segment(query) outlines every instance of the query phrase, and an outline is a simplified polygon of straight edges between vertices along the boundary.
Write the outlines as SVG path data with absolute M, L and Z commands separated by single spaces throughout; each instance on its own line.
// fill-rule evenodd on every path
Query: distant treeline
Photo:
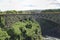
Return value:
M 60 12 L 60 9 L 49 9 L 45 10 L 33 10 L 21 11 L 12 10 L 8 11 L 0 11 L 0 14 L 27 14 L 36 13 L 47 12 Z
M 40 12 L 40 10 L 32 10 L 20 11 L 13 10 L 9 10 L 7 11 L 0 11 L 0 14 L 28 14 Z
M 46 9 L 48 10 L 44 10 L 41 12 L 60 12 L 60 9 L 48 9 L 50 10 Z
M 0 14 L 13 14 L 11 13 L 15 14 L 18 13 L 22 13 L 22 11 L 11 10 L 9 11 L 2 11 L 4 12 L 0 11 Z

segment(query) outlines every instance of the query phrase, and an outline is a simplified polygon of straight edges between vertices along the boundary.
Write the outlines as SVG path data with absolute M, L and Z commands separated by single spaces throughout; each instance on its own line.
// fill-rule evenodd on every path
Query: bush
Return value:
M 10 37 L 6 31 L 3 31 L 0 27 L 0 40 L 5 40 L 10 38 Z
M 15 40 L 19 40 L 17 39 L 22 40 L 41 40 L 41 32 L 39 24 L 37 22 L 33 22 L 29 20 L 24 21 L 26 22 L 20 21 L 19 21 L 13 24 L 12 25 L 11 29 L 14 34 L 14 36 Z
M 0 27 L 0 40 L 42 40 L 41 37 L 41 30 L 40 26 L 35 20 L 29 19 L 24 19 L 21 21 L 19 21 L 12 24 L 11 27 L 7 28 L 2 27 L 4 28 L 1 29 Z M 3 30 L 2 31 L 2 29 L 3 29 Z M 7 31 L 4 31 L 5 30 Z

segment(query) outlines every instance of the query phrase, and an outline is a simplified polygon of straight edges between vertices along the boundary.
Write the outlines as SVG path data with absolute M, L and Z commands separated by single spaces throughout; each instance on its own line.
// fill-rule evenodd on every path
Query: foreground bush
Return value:
M 12 25 L 11 29 L 9 31 L 10 33 L 8 34 L 12 36 L 11 37 L 10 40 L 41 40 L 41 32 L 39 24 L 36 22 L 31 21 L 29 20 L 25 20 L 27 21 L 22 22 L 24 21 L 19 21 L 13 24 Z
M 0 28 L 0 40 L 42 40 L 42 36 L 41 36 L 41 28 L 40 28 L 40 25 L 35 21 L 30 19 L 24 19 L 24 20 L 21 20 L 14 23 L 11 26 L 10 28 L 5 28 L 5 27 L 2 27 L 2 29 Z M 4 30 L 1 30 L 4 29 Z M 5 31 L 4 31 L 5 30 Z
M 0 27 L 0 40 L 8 40 L 10 37 L 6 31 L 3 31 Z

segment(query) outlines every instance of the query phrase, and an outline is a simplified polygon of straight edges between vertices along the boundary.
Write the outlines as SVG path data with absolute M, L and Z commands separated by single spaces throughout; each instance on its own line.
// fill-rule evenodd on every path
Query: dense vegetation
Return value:
M 0 28 L 0 40 L 9 40 L 10 36 L 8 35 L 7 31 L 5 31 Z
M 34 20 L 25 19 L 25 21 L 22 21 L 22 20 L 15 23 L 10 26 L 12 27 L 7 28 L 3 27 L 3 29 L 1 26 L 0 32 L 1 36 L 0 34 L 0 40 L 42 40 L 41 31 L 39 24 Z

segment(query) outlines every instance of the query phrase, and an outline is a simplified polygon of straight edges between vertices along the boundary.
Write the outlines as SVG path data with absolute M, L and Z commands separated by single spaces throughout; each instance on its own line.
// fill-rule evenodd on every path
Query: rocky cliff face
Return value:
M 42 32 L 42 36 L 43 35 L 45 40 L 50 40 L 48 39 L 52 40 L 55 39 L 53 40 L 58 39 L 60 40 L 60 25 L 51 21 L 43 19 L 40 19 L 40 23 Z

